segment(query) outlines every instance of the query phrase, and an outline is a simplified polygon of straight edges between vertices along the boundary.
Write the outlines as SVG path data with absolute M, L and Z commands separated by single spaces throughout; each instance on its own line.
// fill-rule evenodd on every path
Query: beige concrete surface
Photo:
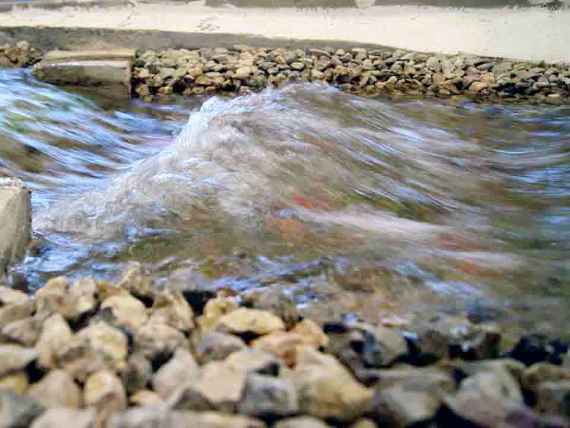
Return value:
M 241 9 L 233 7 L 217 8 L 206 7 L 203 2 L 186 3 L 140 4 L 130 7 L 100 8 L 66 8 L 59 10 L 42 10 L 36 9 L 18 10 L 0 14 L 0 27 L 29 25 L 34 26 L 153 30 L 207 34 L 235 34 L 239 44 L 241 35 L 254 35 L 272 38 L 319 40 L 323 42 L 343 40 L 359 44 L 375 44 L 428 52 L 454 53 L 461 52 L 536 61 L 559 62 L 570 62 L 570 10 L 551 11 L 545 8 L 517 9 L 457 9 L 409 6 L 377 6 L 360 9 L 303 10 L 293 9 Z

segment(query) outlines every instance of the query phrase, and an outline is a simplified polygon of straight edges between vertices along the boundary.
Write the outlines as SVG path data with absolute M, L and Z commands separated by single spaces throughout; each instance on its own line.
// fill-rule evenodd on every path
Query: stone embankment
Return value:
M 330 48 L 301 50 L 251 48 L 244 46 L 237 46 L 232 49 L 223 48 L 186 50 L 147 51 L 137 54 L 133 71 L 133 94 L 149 101 L 159 97 L 180 94 L 188 96 L 215 93 L 242 94 L 268 87 L 278 87 L 289 82 L 314 82 L 334 85 L 342 90 L 361 95 L 375 95 L 382 94 L 447 97 L 461 95 L 483 100 L 528 100 L 536 102 L 567 103 L 570 99 L 570 65 L 548 65 L 463 55 L 450 56 L 425 54 L 393 49 L 336 49 Z
M 12 45 L 10 44 L 0 45 L 0 68 L 27 67 L 36 63 L 42 58 L 42 52 L 32 47 L 27 41 L 20 41 L 17 43 Z
M 122 428 L 164 427 L 243 427 L 312 428 L 334 426 L 359 428 L 416 426 L 567 427 L 570 414 L 570 361 L 567 344 L 537 336 L 522 337 L 512 349 L 503 349 L 500 332 L 495 326 L 443 319 L 440 324 L 405 334 L 396 328 L 353 321 L 318 323 L 301 317 L 287 297 L 275 294 L 269 299 L 254 294 L 241 301 L 229 292 L 214 293 L 188 285 L 180 289 L 155 289 L 138 264 L 132 265 L 118 282 L 112 283 L 85 278 L 73 283 L 64 278 L 53 278 L 33 296 L 0 286 L 0 427 L 59 428 L 69 426 L 77 428 L 105 427 Z

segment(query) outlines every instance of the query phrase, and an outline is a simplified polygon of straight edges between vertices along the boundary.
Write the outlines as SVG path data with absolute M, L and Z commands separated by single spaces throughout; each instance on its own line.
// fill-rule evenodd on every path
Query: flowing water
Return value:
M 478 317 L 507 320 L 514 325 L 567 332 L 570 296 L 570 107 L 483 105 L 466 102 L 445 103 L 432 100 L 364 99 L 316 85 L 298 85 L 233 99 L 214 98 L 167 105 L 100 102 L 38 82 L 22 71 L 1 71 L 0 76 L 0 169 L 19 176 L 33 189 L 34 229 L 40 244 L 17 269 L 34 288 L 55 275 L 113 277 L 132 259 L 140 262 L 165 286 L 188 282 L 246 293 L 254 290 L 285 289 L 305 311 L 325 316 L 354 313 L 367 319 L 400 316 L 426 316 L 437 311 L 465 311 Z

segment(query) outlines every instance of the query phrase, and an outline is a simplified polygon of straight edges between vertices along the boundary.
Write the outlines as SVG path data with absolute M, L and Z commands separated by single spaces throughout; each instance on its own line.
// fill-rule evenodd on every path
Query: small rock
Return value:
M 179 347 L 188 348 L 188 341 L 182 332 L 165 324 L 157 323 L 147 323 L 136 332 L 134 340 L 136 349 L 140 350 L 146 358 L 152 360 L 158 357 L 163 357 L 166 355 L 171 355 Z
M 217 327 L 218 330 L 235 334 L 253 334 L 260 336 L 276 331 L 285 329 L 285 325 L 281 319 L 269 312 L 260 310 L 244 308 L 240 308 L 221 317 L 218 322 Z
M 194 328 L 193 313 L 191 308 L 181 293 L 176 291 L 164 291 L 156 296 L 151 312 L 151 322 L 156 322 L 166 324 L 183 332 L 187 332 Z
M 255 373 L 275 376 L 279 375 L 281 368 L 281 363 L 275 356 L 270 353 L 260 350 L 250 348 L 246 348 L 228 356 L 224 362 L 230 368 L 236 371 L 248 373 Z
M 128 394 L 132 394 L 147 387 L 152 378 L 152 366 L 149 360 L 140 352 L 137 352 L 129 356 L 126 368 L 122 374 L 122 379 Z
M 141 264 L 137 262 L 130 262 L 121 278 L 116 285 L 119 288 L 126 290 L 134 296 L 143 300 L 152 300 L 154 296 L 152 288 L 152 282 L 148 275 L 146 275 Z
M 96 428 L 96 412 L 92 409 L 78 410 L 67 408 L 53 408 L 48 410 L 35 420 L 31 426 L 31 428 L 62 428 L 70 425 L 71 420 L 73 428 Z
M 250 374 L 247 378 L 242 400 L 239 405 L 239 412 L 251 416 L 271 418 L 282 417 L 292 415 L 297 413 L 299 408 L 297 393 L 293 384 L 290 380 L 255 374 Z
M 88 347 L 96 354 L 104 359 L 109 366 L 116 370 L 122 369 L 125 365 L 128 352 L 128 340 L 125 334 L 120 330 L 104 322 L 96 322 L 78 333 L 77 338 L 86 340 Z
M 564 380 L 562 381 L 554 381 L 542 382 L 536 390 L 537 404 L 537 408 L 539 412 L 547 414 L 560 415 L 570 419 L 570 380 Z
M 16 303 L 0 307 L 0 329 L 13 322 L 24 319 L 28 317 L 32 314 L 34 306 L 31 300 L 23 303 Z
M 232 353 L 246 348 L 246 344 L 239 337 L 229 334 L 213 331 L 204 334 L 195 347 L 196 357 L 198 361 L 202 364 L 212 361 L 223 360 Z
M 255 291 L 247 295 L 244 299 L 244 305 L 257 309 L 270 312 L 283 320 L 288 328 L 292 327 L 300 320 L 300 314 L 293 300 L 276 287 L 269 287 L 268 289 L 261 291 Z
M 15 342 L 26 347 L 33 347 L 36 343 L 40 334 L 40 323 L 35 319 L 31 317 L 26 318 L 14 321 L 7 324 L 0 330 L 0 336 L 10 341 Z
M 240 400 L 245 385 L 246 377 L 246 373 L 234 370 L 223 362 L 214 361 L 207 364 L 201 368 L 198 378 L 194 381 L 177 390 L 177 392 L 170 397 L 170 404 L 173 408 L 183 410 L 196 410 L 201 411 L 211 409 L 218 410 L 224 412 L 231 413 L 235 411 Z
M 0 306 L 4 306 L 16 304 L 21 304 L 26 303 L 29 299 L 28 295 L 20 291 L 4 286 L 0 286 Z
M 67 407 L 76 409 L 80 407 L 82 402 L 81 391 L 78 385 L 74 382 L 72 377 L 68 373 L 63 370 L 53 370 L 48 373 L 41 381 L 31 386 L 28 395 L 36 400 L 47 408 Z
M 29 426 L 35 418 L 39 416 L 44 410 L 42 406 L 34 400 L 28 397 L 18 395 L 8 391 L 0 391 L 0 427 L 5 428 L 24 428 Z
M 129 403 L 134 406 L 139 406 L 143 407 L 148 406 L 159 406 L 166 405 L 159 395 L 152 391 L 143 389 L 136 392 L 129 397 Z
M 84 402 L 86 406 L 95 407 L 97 414 L 98 426 L 102 426 L 109 418 L 112 414 L 121 411 L 125 409 L 127 405 L 126 395 L 122 384 L 119 378 L 112 372 L 106 370 L 102 370 L 91 375 L 87 380 L 84 387 Z
M 278 421 L 274 426 L 274 428 L 329 428 L 331 427 L 321 420 L 313 417 L 307 416 L 299 416 L 295 417 L 289 418 Z
M 10 391 L 16 394 L 24 394 L 27 390 L 29 385 L 27 373 L 23 371 L 17 371 L 5 375 L 0 378 L 0 391 Z
M 237 303 L 232 299 L 221 297 L 217 297 L 212 299 L 208 300 L 203 309 L 203 315 L 197 320 L 200 326 L 203 331 L 207 331 L 213 328 L 218 324 L 221 317 L 238 309 Z
M 178 388 L 187 383 L 194 381 L 198 376 L 200 371 L 198 366 L 191 353 L 187 349 L 179 348 L 171 359 L 159 369 L 152 379 L 153 388 L 161 398 L 166 399 Z
M 139 328 L 147 321 L 148 317 L 146 307 L 141 301 L 130 295 L 115 295 L 104 300 L 101 306 L 101 310 L 107 309 L 113 314 L 115 321 L 119 326 L 123 326 L 136 331 Z
M 320 418 L 330 418 L 342 421 L 350 421 L 359 417 L 368 409 L 373 395 L 372 391 L 366 388 L 355 380 L 349 371 L 332 356 L 323 354 L 311 348 L 303 348 L 298 354 L 297 366 L 292 374 L 292 378 L 296 386 L 299 396 L 299 400 L 302 412 Z
M 535 391 L 540 384 L 544 382 L 570 381 L 570 369 L 568 368 L 546 363 L 537 363 L 524 370 L 521 382 L 524 388 L 530 391 Z
M 457 394 L 446 398 L 445 403 L 454 413 L 471 422 L 483 426 L 501 426 L 507 419 L 510 414 L 523 406 L 522 394 L 516 381 L 506 370 L 498 368 L 492 371 L 478 373 L 463 380 Z
M 0 345 L 0 376 L 3 376 L 9 373 L 25 369 L 26 366 L 38 358 L 38 352 L 32 348 L 27 348 L 17 345 L 6 344 L 4 345 Z

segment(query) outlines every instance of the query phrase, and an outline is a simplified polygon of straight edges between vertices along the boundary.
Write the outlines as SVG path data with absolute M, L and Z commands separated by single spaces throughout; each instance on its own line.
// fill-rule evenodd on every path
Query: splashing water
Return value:
M 459 306 L 503 311 L 525 324 L 548 318 L 548 328 L 565 327 L 570 298 L 568 258 L 570 247 L 570 111 L 569 107 L 483 106 L 470 103 L 453 104 L 430 101 L 392 101 L 354 97 L 323 86 L 299 85 L 234 99 L 211 98 L 196 112 L 193 105 L 163 106 L 121 105 L 105 110 L 87 99 L 34 81 L 20 71 L 0 75 L 0 84 L 11 88 L 2 98 L 0 165 L 23 176 L 34 190 L 34 228 L 44 241 L 44 252 L 28 259 L 20 268 L 35 284 L 57 274 L 112 276 L 129 260 L 141 261 L 166 285 L 180 281 L 199 281 L 214 287 L 230 287 L 242 291 L 278 285 L 306 306 L 334 313 L 355 312 L 372 319 L 385 312 L 422 312 L 427 304 L 446 309 Z M 32 153 L 14 156 L 16 149 Z

